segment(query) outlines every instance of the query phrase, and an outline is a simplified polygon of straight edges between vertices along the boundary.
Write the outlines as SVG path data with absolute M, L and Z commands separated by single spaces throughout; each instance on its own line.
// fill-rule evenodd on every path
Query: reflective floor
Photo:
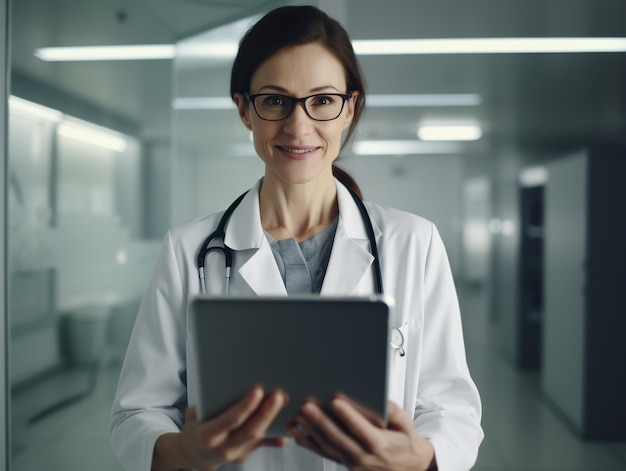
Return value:
M 487 320 L 485 298 L 479 290 L 464 290 L 460 293 L 464 319 L 467 352 L 471 370 L 483 398 L 485 438 L 474 470 L 481 471 L 570 471 L 626 471 L 626 442 L 583 442 L 561 421 L 541 394 L 539 374 L 519 371 L 495 349 L 495 337 Z M 117 379 L 118 368 L 113 361 L 99 375 L 95 389 L 88 397 L 29 424 L 38 412 L 44 411 L 61 400 L 83 392 L 89 383 L 89 370 L 68 371 L 51 377 L 14 396 L 12 404 L 13 471 L 30 471 L 38 469 L 53 471 L 113 471 L 121 469 L 110 450 L 107 433 L 109 410 Z

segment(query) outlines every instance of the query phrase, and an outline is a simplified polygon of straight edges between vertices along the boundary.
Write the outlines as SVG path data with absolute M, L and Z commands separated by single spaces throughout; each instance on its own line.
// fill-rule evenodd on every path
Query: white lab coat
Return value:
M 474 464 L 483 434 L 480 424 L 481 406 L 478 392 L 467 368 L 458 302 L 445 249 L 434 225 L 421 217 L 366 202 L 378 243 L 385 294 L 395 297 L 393 326 L 401 329 L 405 335 L 406 356 L 400 356 L 394 349 L 390 373 L 389 398 L 414 417 L 416 431 L 432 441 L 440 471 L 466 471 Z M 188 333 L 187 310 L 190 300 L 200 292 L 195 256 L 205 237 L 214 231 L 222 214 L 216 214 L 173 228 L 165 237 L 152 279 L 141 306 L 123 366 L 113 407 L 110 427 L 112 447 L 127 471 L 146 471 L 150 469 L 153 448 L 158 435 L 181 429 L 186 405 L 195 403 L 193 382 L 195 367 L 191 358 L 192 347 Z M 235 251 L 230 291 L 232 295 L 286 295 L 285 287 L 260 222 L 258 191 L 261 180 L 234 211 L 226 230 L 225 243 Z M 337 181 L 339 219 L 321 295 L 366 295 L 374 292 L 373 265 L 366 232 L 358 209 L 345 187 Z M 286 471 L 326 471 L 344 468 L 298 447 L 292 441 L 283 449 L 261 448 L 245 464 L 226 464 L 223 470 Z M 220 255 L 210 255 L 205 269 L 208 293 L 222 294 L 224 290 L 224 263 Z

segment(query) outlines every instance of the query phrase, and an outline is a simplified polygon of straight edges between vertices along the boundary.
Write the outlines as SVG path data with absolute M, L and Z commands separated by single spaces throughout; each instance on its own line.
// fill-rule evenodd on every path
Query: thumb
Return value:
M 414 426 L 412 418 L 405 411 L 392 401 L 388 401 L 388 428 L 394 430 L 406 432 L 414 432 Z
M 197 421 L 196 408 L 195 406 L 192 406 L 188 407 L 185 413 L 185 422 L 188 422 Z

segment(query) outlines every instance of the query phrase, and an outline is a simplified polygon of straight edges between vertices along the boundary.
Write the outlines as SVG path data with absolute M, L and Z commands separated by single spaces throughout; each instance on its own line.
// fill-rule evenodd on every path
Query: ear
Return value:
M 248 113 L 249 108 L 247 102 L 244 98 L 243 94 L 239 93 L 235 93 L 233 96 L 233 100 L 237 106 L 239 115 L 242 122 L 247 129 L 251 131 L 252 129 L 251 122 Z
M 352 122 L 357 104 L 359 99 L 360 91 L 353 91 L 350 99 L 346 101 L 346 106 L 347 112 L 345 118 L 344 129 L 348 128 Z

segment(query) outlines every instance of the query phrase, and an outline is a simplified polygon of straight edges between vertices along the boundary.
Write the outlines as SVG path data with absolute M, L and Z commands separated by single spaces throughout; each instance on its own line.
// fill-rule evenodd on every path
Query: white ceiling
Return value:
M 501 145 L 522 145 L 536 147 L 570 146 L 601 139 L 624 139 L 626 124 L 626 54 L 606 53 L 596 54 L 441 55 L 380 57 L 364 56 L 361 60 L 371 93 L 480 93 L 483 103 L 476 107 L 450 108 L 371 108 L 360 137 L 375 139 L 414 139 L 418 121 L 436 118 L 470 118 L 479 120 L 484 126 L 484 139 L 467 147 L 469 152 L 487 153 Z M 14 0 L 12 6 L 12 43 L 13 93 L 76 113 L 85 112 L 117 127 L 126 127 L 149 139 L 168 139 L 171 133 L 172 61 L 80 63 L 44 63 L 31 54 L 36 47 L 72 45 L 172 43 L 283 3 L 305 3 L 250 0 Z M 316 3 L 343 22 L 353 39 L 406 38 L 564 36 L 626 36 L 626 3 L 622 0 L 321 0 Z M 192 150 L 194 133 L 201 133 L 207 117 L 189 116 L 188 145 Z

